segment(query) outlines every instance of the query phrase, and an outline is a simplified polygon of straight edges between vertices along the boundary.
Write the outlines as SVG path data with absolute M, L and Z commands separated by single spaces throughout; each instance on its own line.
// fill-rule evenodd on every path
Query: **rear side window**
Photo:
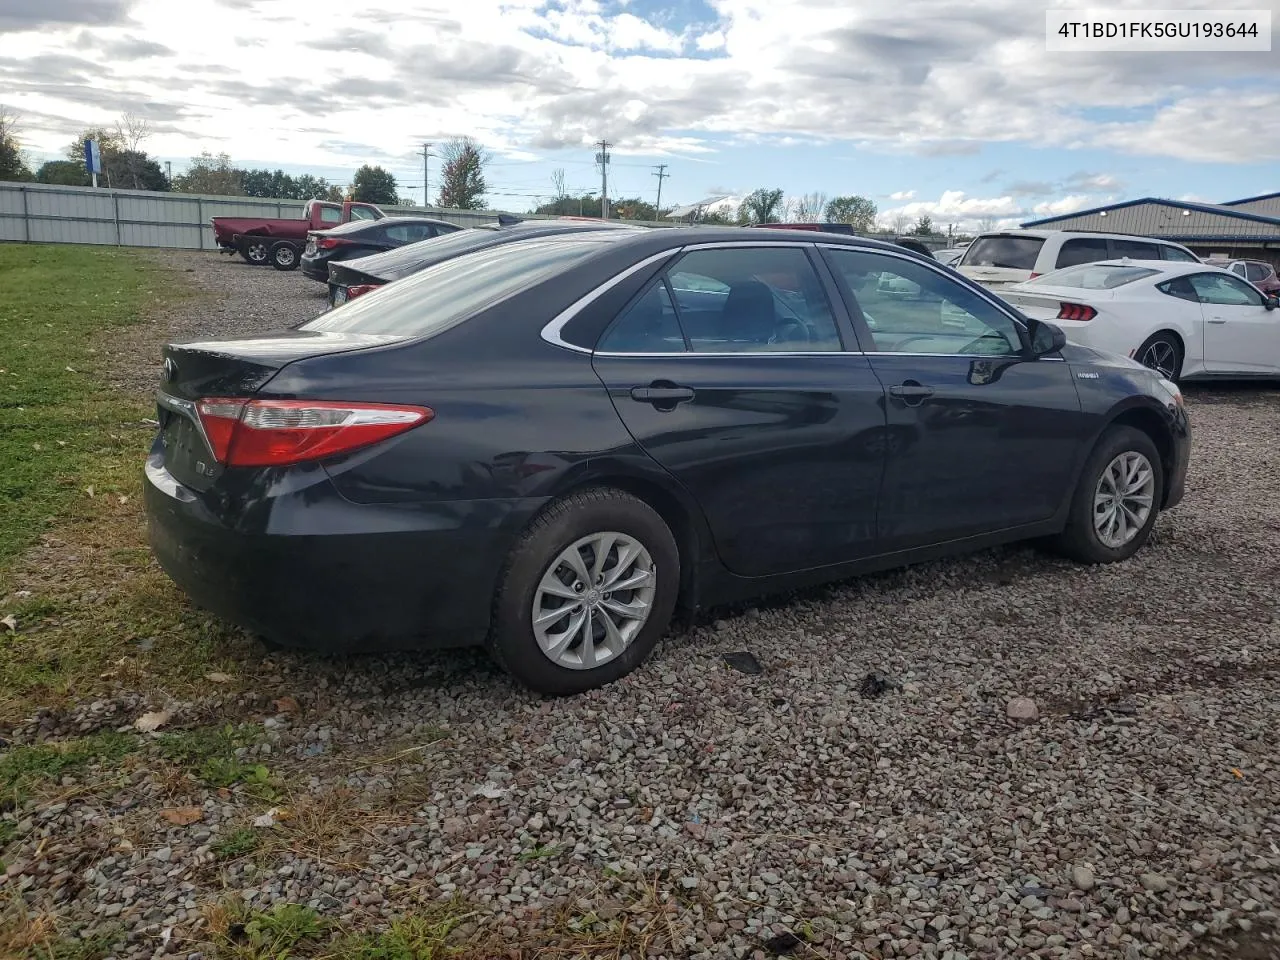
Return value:
M 1159 245 L 1147 242 L 1132 240 L 1111 240 L 1113 257 L 1146 260 L 1161 260 Z
M 1157 289 L 1168 295 L 1193 302 L 1199 303 L 1201 299 L 1192 285 L 1189 278 L 1184 276 L 1173 279 L 1157 285 Z
M 549 279 L 598 252 L 603 245 L 600 239 L 556 237 L 501 245 L 437 263 L 372 295 L 352 300 L 304 325 L 299 329 L 415 337 L 435 335 L 526 288 Z
M 597 351 L 619 353 L 664 353 L 685 352 L 686 344 L 665 282 L 659 281 L 629 307 L 608 330 L 597 346 Z
M 1198 262 L 1198 258 L 1189 252 L 1181 248 L 1170 245 L 1162 245 L 1160 248 L 1165 259 L 1170 261 L 1185 262 Z
M 991 235 L 978 238 L 971 244 L 961 262 L 961 266 L 981 266 L 1034 271 L 1040 251 L 1045 239 L 1038 237 L 1007 235 Z
M 1072 238 L 1065 241 L 1060 249 L 1056 264 L 1057 269 L 1109 259 L 1106 239 L 1100 238 Z
M 1265 280 L 1270 272 L 1269 268 L 1260 263 L 1249 263 L 1247 266 L 1247 272 L 1246 279 L 1252 282 L 1260 282 Z

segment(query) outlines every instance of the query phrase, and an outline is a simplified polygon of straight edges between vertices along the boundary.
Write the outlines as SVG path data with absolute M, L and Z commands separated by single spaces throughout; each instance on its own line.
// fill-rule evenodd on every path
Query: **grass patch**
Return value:
M 346 960 L 436 960 L 458 954 L 457 945 L 449 943 L 450 934 L 470 916 L 460 903 L 455 902 L 425 913 L 407 915 L 395 919 L 388 928 L 382 931 L 352 935 L 342 938 L 329 956 Z
M 216 788 L 243 785 L 255 796 L 267 800 L 276 799 L 277 793 L 269 769 L 264 765 L 246 761 L 237 755 L 237 751 L 253 746 L 262 741 L 263 731 L 256 726 L 245 724 L 226 724 L 164 734 L 157 740 L 156 749 L 163 757 L 187 769 L 208 786 Z
M 116 928 L 101 931 L 91 937 L 81 938 L 65 935 L 53 913 L 32 912 L 19 898 L 11 897 L 0 909 L 0 958 L 23 958 L 27 960 L 103 960 L 112 955 L 123 934 Z
M 306 948 L 304 955 L 314 955 L 319 941 L 328 934 L 331 924 L 309 907 L 296 904 L 278 903 L 269 911 L 250 911 L 233 901 L 228 905 L 218 905 L 205 910 L 205 916 L 218 956 L 246 960 L 281 960 L 300 955 L 299 947 Z
M 257 849 L 260 841 L 258 836 L 251 828 L 241 828 L 227 834 L 212 844 L 211 850 L 219 859 L 235 859 L 249 854 Z
M 76 773 L 94 763 L 116 763 L 137 750 L 138 744 L 136 737 L 111 731 L 105 731 L 82 739 L 53 744 L 14 746 L 0 756 L 0 794 L 15 801 L 40 784 L 56 781 L 66 775 Z
M 0 566 L 12 560 L 57 518 L 66 516 L 90 485 L 101 495 L 123 492 L 119 468 L 126 460 L 136 469 L 136 438 L 130 426 L 148 414 L 141 402 L 106 389 L 93 375 L 100 338 L 115 328 L 139 322 L 162 295 L 173 296 L 168 274 L 132 253 L 97 247 L 0 244 L 0 275 L 5 277 L 5 297 L 0 299 L 0 510 L 7 519 L 0 527 Z
M 523 851 L 519 854 L 517 858 L 519 862 L 529 862 L 544 859 L 549 859 L 554 857 L 561 852 L 561 847 L 553 844 L 551 845 L 539 845 Z

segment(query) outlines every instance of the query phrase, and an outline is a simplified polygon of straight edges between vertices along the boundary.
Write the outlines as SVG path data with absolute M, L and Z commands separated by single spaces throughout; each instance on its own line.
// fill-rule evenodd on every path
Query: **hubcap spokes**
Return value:
M 532 624 L 539 647 L 548 658 L 561 667 L 579 670 L 596 668 L 620 656 L 634 640 L 649 618 L 656 586 L 656 573 L 650 553 L 637 541 L 622 533 L 606 532 L 584 537 L 567 547 L 550 564 L 536 588 L 532 608 Z
M 1145 351 L 1141 361 L 1144 365 L 1155 370 L 1167 378 L 1172 378 L 1176 360 L 1176 354 L 1173 347 L 1169 344 L 1164 342 L 1155 342 Z
M 1151 463 L 1143 454 L 1131 451 L 1119 455 L 1104 469 L 1096 487 L 1094 502 L 1094 526 L 1100 541 L 1109 548 L 1115 549 L 1125 546 L 1134 539 L 1146 524 L 1154 505 L 1155 475 Z

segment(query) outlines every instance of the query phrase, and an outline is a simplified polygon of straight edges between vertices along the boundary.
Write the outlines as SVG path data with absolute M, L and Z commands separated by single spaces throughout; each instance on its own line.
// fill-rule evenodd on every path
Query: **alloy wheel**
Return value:
M 1101 543 L 1111 549 L 1119 549 L 1131 542 L 1145 526 L 1154 506 L 1155 472 L 1147 456 L 1135 451 L 1129 451 L 1116 456 L 1103 471 L 1096 486 L 1094 500 L 1094 529 Z
M 545 656 L 560 667 L 577 670 L 590 670 L 620 657 L 642 630 L 651 613 L 657 581 L 653 560 L 648 550 L 636 539 L 618 532 L 599 532 L 583 537 L 563 550 L 549 565 L 535 589 L 531 615 L 536 641 Z
M 1143 365 L 1155 370 L 1168 379 L 1172 379 L 1176 373 L 1177 365 L 1177 352 L 1175 347 L 1166 340 L 1156 340 L 1150 344 L 1139 359 Z

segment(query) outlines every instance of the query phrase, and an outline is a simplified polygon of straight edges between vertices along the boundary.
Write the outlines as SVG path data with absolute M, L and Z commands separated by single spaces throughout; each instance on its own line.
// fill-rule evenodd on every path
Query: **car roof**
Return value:
M 458 226 L 442 219 L 407 216 L 403 217 L 395 216 L 388 216 L 376 220 L 356 219 L 321 230 L 311 231 L 316 233 L 337 234 L 357 233 L 362 230 L 384 227 L 395 224 L 442 226 L 453 228 Z
M 1057 236 L 1074 237 L 1095 237 L 1105 239 L 1121 239 L 1146 241 L 1166 245 L 1183 246 L 1174 240 L 1129 234 L 1084 230 L 1060 230 L 1011 228 L 1006 230 L 995 230 L 977 235 L 972 243 L 988 237 L 1005 236 L 1026 237 L 1048 239 Z

